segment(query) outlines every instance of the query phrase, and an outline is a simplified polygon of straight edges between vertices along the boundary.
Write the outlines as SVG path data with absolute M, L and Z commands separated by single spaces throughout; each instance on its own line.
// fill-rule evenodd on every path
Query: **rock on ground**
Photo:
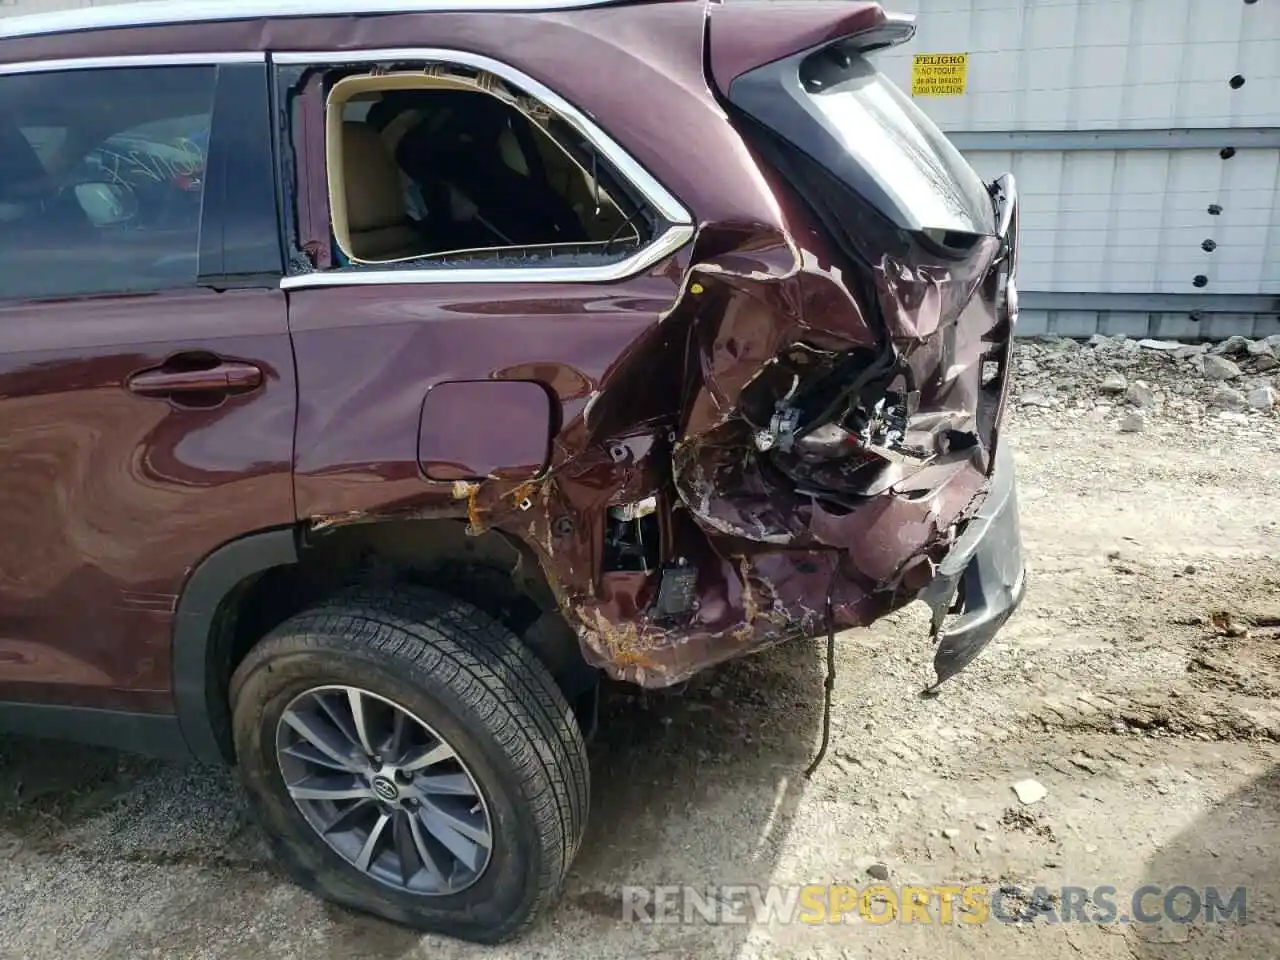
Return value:
M 1219 380 L 1235 379 L 1241 375 L 1241 369 L 1236 363 L 1223 357 L 1212 354 L 1203 355 L 1200 366 L 1205 376 L 1210 379 Z
M 1228 410 L 1242 410 L 1246 404 L 1246 398 L 1240 391 L 1225 385 L 1220 385 L 1213 391 L 1212 400 L 1215 405 Z
M 1146 417 L 1142 410 L 1133 410 L 1125 414 L 1120 421 L 1118 429 L 1123 433 L 1139 433 L 1144 431 L 1146 427 Z
M 1230 356 L 1248 352 L 1252 342 L 1247 338 L 1239 335 L 1234 335 L 1212 347 L 1209 353 L 1220 356 Z
M 1102 392 L 1110 394 L 1124 393 L 1128 386 L 1127 380 L 1123 374 L 1117 371 L 1111 371 L 1105 375 L 1100 388 Z
M 1017 782 L 1012 785 L 1012 789 L 1016 795 L 1019 802 L 1025 805 L 1029 805 L 1037 803 L 1044 799 L 1048 794 L 1047 788 L 1037 780 L 1028 778 Z
M 1094 334 L 1087 349 L 1064 348 L 1060 338 L 1022 340 L 1015 344 L 1016 371 L 1013 386 L 1014 405 L 1033 420 L 1067 424 L 1078 422 L 1081 428 L 1155 432 L 1213 423 L 1214 430 L 1245 436 L 1264 418 L 1280 415 L 1280 361 L 1273 357 L 1267 340 L 1240 338 L 1228 347 L 1232 357 L 1211 351 L 1226 350 L 1227 344 L 1176 344 L 1171 341 L 1142 341 Z M 1242 422 L 1217 416 L 1223 412 L 1247 414 Z
M 1250 392 L 1246 398 L 1248 406 L 1253 409 L 1269 412 L 1277 406 L 1277 391 L 1269 386 L 1259 386 Z
M 1139 381 L 1130 385 L 1126 391 L 1125 396 L 1126 400 L 1137 407 L 1145 408 L 1152 407 L 1156 402 L 1156 397 L 1154 392 L 1145 382 Z

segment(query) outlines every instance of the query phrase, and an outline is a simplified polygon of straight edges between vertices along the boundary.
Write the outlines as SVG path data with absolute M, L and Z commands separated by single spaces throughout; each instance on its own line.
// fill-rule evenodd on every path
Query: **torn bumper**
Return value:
M 939 642 L 934 662 L 937 678 L 934 688 L 962 670 L 982 651 L 1018 607 L 1025 591 L 1025 567 L 1019 520 L 1014 463 L 1008 442 L 997 445 L 996 462 L 985 500 L 939 566 L 935 577 L 918 595 L 933 611 L 931 634 Z

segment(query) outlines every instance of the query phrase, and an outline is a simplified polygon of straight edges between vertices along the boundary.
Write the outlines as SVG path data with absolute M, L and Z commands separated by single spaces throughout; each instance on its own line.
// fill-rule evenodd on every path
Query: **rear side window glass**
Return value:
M 195 285 L 216 70 L 212 65 L 82 70 L 0 76 L 0 299 L 39 299 L 148 292 Z
M 833 56 L 823 52 L 811 58 L 801 67 L 801 79 L 811 103 L 825 120 L 825 125 L 864 169 L 874 172 L 908 218 L 933 231 L 989 234 L 994 228 L 991 200 L 981 179 L 929 118 L 864 56 L 838 52 Z

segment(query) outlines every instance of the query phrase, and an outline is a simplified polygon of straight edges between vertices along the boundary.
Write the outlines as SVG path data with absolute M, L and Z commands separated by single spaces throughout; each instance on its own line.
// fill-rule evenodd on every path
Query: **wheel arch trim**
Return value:
M 204 558 L 189 576 L 178 601 L 172 640 L 172 680 L 175 709 L 182 734 L 192 754 L 201 761 L 217 763 L 233 762 L 230 743 L 218 733 L 217 715 L 229 708 L 217 697 L 210 655 L 210 646 L 214 639 L 218 612 L 225 598 L 247 579 L 275 567 L 294 565 L 299 562 L 298 527 L 291 526 L 256 532 L 225 543 Z

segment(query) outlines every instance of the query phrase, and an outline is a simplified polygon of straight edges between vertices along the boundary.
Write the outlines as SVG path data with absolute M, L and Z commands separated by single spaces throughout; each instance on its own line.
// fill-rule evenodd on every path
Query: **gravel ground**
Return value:
M 1031 580 L 1024 607 L 983 657 L 931 699 L 918 695 L 930 676 L 923 612 L 913 607 L 840 641 L 831 756 L 810 781 L 801 775 L 820 737 L 822 644 L 794 644 L 704 675 L 681 697 L 610 692 L 601 739 L 593 746 L 594 802 L 588 836 L 559 910 L 519 944 L 488 950 L 415 934 L 323 904 L 278 876 L 230 778 L 221 770 L 159 763 L 81 747 L 12 739 L 0 745 L 0 955 L 27 958 L 200 958 L 729 957 L 1014 957 L 1161 959 L 1280 956 L 1274 850 L 1280 833 L 1280 498 L 1280 418 L 1262 391 L 1276 389 L 1273 348 L 1239 343 L 1219 355 L 1240 372 L 1205 361 L 1204 354 L 1112 341 L 1091 347 L 1052 341 L 1019 346 L 1021 377 L 1009 435 L 1016 447 Z M 896 883 L 1110 884 L 1126 892 L 1144 883 L 1247 886 L 1249 924 L 1118 926 L 1078 924 L 637 925 L 620 923 L 623 884 L 864 883 L 877 873 Z M 1048 791 L 1036 804 L 1021 806 L 1010 785 L 1031 777 Z

